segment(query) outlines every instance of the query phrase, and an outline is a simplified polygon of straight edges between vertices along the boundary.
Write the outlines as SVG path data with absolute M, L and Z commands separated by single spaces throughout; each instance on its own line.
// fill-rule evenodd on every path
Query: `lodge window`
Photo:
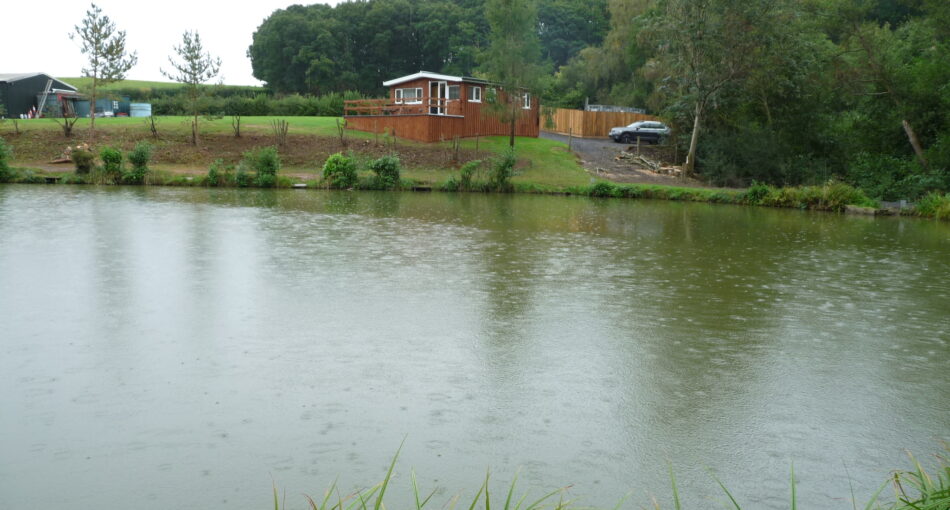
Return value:
M 530 109 L 531 107 L 531 98 L 529 93 L 525 92 L 523 95 L 523 108 L 526 109 Z
M 447 99 L 452 100 L 458 100 L 460 96 L 460 85 L 450 85 L 447 89 Z
M 481 102 L 481 87 L 477 86 L 470 86 L 468 89 L 468 101 L 473 102 Z
M 420 104 L 422 101 L 422 88 L 403 88 L 401 89 L 395 89 L 395 103 L 400 104 L 404 103 L 407 104 Z

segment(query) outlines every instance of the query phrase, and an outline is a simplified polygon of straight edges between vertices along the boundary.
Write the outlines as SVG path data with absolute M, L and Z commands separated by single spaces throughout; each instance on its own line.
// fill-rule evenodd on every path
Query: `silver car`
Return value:
M 614 142 L 623 143 L 633 143 L 638 137 L 642 142 L 653 143 L 657 143 L 663 138 L 670 134 L 671 129 L 662 122 L 654 121 L 637 121 L 625 127 L 615 127 L 610 130 L 609 135 Z

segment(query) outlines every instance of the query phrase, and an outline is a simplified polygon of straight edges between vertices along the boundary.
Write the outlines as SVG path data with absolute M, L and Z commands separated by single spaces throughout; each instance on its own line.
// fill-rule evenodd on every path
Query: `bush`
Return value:
M 466 163 L 461 167 L 458 185 L 462 190 L 471 190 L 474 177 L 482 163 L 482 160 L 474 160 Z
M 915 208 L 916 214 L 923 216 L 933 217 L 940 220 L 950 220 L 950 193 L 943 195 L 937 192 L 933 192 L 928 194 L 919 200 Z
M 238 187 L 248 187 L 251 182 L 251 177 L 243 164 L 239 164 L 235 175 L 234 184 Z
M 613 184 L 602 180 L 591 187 L 588 194 L 593 197 L 609 197 L 620 196 L 620 189 Z
M 0 138 L 0 182 L 10 182 L 13 178 L 14 174 L 9 165 L 9 161 L 13 155 L 11 146 L 2 138 Z
M 331 188 L 344 189 L 353 187 L 357 181 L 357 174 L 356 165 L 353 158 L 346 156 L 341 153 L 337 153 L 330 156 L 325 163 L 323 169 L 323 174 L 324 180 L 328 183 Z
M 128 183 L 135 184 L 139 184 L 144 183 L 148 172 L 148 163 L 151 157 L 152 147 L 149 143 L 144 141 L 136 144 L 132 151 L 128 155 L 128 159 L 133 166 L 132 170 L 123 175 L 123 180 Z
M 222 159 L 216 159 L 210 166 L 208 171 L 206 183 L 209 186 L 218 186 L 226 182 L 228 174 L 229 173 L 225 167 Z
M 514 168 L 517 161 L 516 154 L 513 148 L 509 148 L 493 161 L 489 178 L 489 184 L 491 188 L 497 191 L 508 191 L 511 187 L 510 180 L 514 173 Z
M 95 156 L 91 151 L 78 149 L 72 151 L 70 156 L 75 166 L 77 174 L 89 174 L 94 167 L 95 160 Z
M 400 180 L 400 159 L 396 156 L 391 155 L 381 157 L 371 162 L 369 166 L 372 171 L 376 173 L 378 185 L 383 188 L 391 188 L 397 186 Z
M 275 147 L 264 147 L 256 150 L 245 152 L 241 164 L 242 167 L 254 170 L 256 185 L 260 187 L 274 187 L 277 181 L 277 176 L 280 166 L 280 161 L 278 152 Z
M 121 179 L 122 173 L 122 167 L 123 157 L 120 151 L 111 147 L 105 147 L 100 150 L 100 158 L 103 164 L 103 173 L 115 182 Z

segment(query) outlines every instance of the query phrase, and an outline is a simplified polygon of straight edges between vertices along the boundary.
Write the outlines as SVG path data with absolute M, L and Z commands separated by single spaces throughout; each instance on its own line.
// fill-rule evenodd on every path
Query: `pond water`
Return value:
M 725 498 L 705 468 L 712 469 L 744 506 L 787 509 L 792 464 L 804 508 L 851 508 L 849 480 L 862 504 L 895 468 L 907 467 L 905 449 L 927 459 L 950 434 L 950 224 L 908 219 L 880 219 L 730 206 L 560 197 L 453 194 L 8 186 L 0 186 L 0 508 L 272 509 L 272 482 L 286 492 L 288 508 L 305 508 L 304 492 L 319 498 L 336 477 L 342 494 L 378 482 L 405 437 L 388 500 L 390 508 L 408 508 L 411 467 L 423 491 L 439 488 L 432 505 L 438 509 L 460 491 L 465 506 L 491 467 L 495 498 L 520 468 L 519 485 L 535 495 L 570 484 L 566 495 L 581 504 L 610 508 L 632 490 L 625 508 L 648 507 L 652 496 L 670 509 L 669 462 L 689 508 L 715 506 Z

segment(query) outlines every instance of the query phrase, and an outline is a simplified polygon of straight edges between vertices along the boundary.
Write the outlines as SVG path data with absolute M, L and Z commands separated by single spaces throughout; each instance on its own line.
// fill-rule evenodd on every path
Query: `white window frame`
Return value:
M 423 96 L 422 88 L 418 87 L 412 87 L 408 88 L 399 88 L 395 89 L 395 98 L 394 102 L 397 104 L 421 104 Z M 412 89 L 415 93 L 415 98 L 407 98 L 405 92 Z
M 531 107 L 531 97 L 530 93 L 526 92 L 523 95 L 523 109 L 530 109 Z
M 479 86 L 469 86 L 468 91 L 467 102 L 475 102 L 479 103 L 483 101 L 482 100 L 481 87 Z
M 456 84 L 454 85 L 447 85 L 446 90 L 446 100 L 451 100 L 455 101 L 461 99 L 461 84 Z M 451 98 L 452 92 L 451 92 L 454 87 L 457 92 L 457 97 L 453 99 Z

